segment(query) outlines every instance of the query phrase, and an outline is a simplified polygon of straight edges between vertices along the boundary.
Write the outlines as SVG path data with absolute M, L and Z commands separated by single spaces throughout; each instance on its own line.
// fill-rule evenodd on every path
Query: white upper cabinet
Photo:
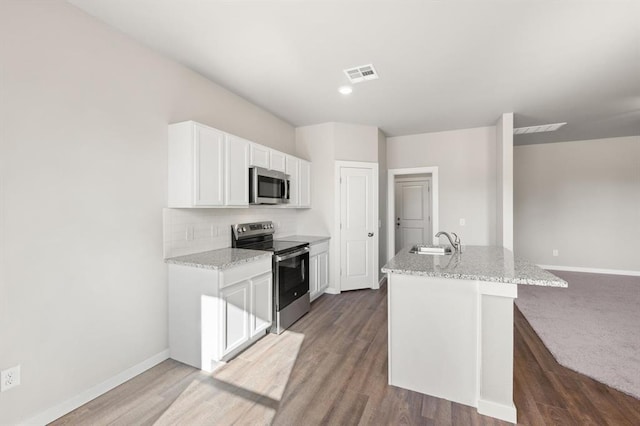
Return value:
M 226 145 L 225 180 L 225 206 L 247 206 L 249 201 L 248 186 L 249 150 L 250 142 L 246 140 L 233 135 L 227 135 Z
M 297 207 L 299 203 L 299 164 L 300 160 L 298 158 L 290 156 L 286 156 L 285 173 L 290 176 L 290 198 L 289 207 Z
M 249 207 L 249 168 L 254 166 L 286 173 L 290 176 L 290 203 L 278 207 L 310 207 L 310 163 L 300 159 L 193 121 L 188 121 L 169 125 L 168 139 L 168 207 L 177 208 L 192 208 Z
M 307 161 L 303 160 L 299 160 L 299 176 L 298 181 L 299 185 L 298 194 L 298 207 L 311 207 L 311 163 Z
M 264 146 L 255 143 L 251 143 L 250 152 L 250 166 L 254 166 L 269 169 L 270 167 L 270 149 Z
M 225 133 L 193 122 L 184 122 L 169 126 L 169 174 L 168 203 L 169 207 L 215 207 L 224 205 L 224 163 Z
M 270 169 L 276 171 L 285 172 L 286 166 L 286 155 L 283 153 L 274 150 L 270 150 Z

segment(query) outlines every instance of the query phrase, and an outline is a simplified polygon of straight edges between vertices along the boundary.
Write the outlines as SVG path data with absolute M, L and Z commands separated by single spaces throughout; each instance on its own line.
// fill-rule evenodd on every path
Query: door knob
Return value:
M 373 237 L 374 235 L 374 233 L 370 232 L 369 234 L 368 232 L 368 237 Z

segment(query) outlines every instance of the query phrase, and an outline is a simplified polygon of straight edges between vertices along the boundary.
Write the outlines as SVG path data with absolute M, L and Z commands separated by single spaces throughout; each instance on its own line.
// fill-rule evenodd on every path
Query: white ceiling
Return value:
M 541 0 L 411 1 L 327 1 L 296 0 L 282 1 L 146 0 L 68 0 L 75 5 L 152 48 L 180 62 L 296 126 L 335 121 L 377 126 L 391 136 L 493 125 L 501 112 L 516 112 L 516 127 L 567 121 L 568 125 L 554 133 L 517 136 L 516 144 L 640 135 L 640 0 L 553 1 Z M 381 79 L 355 85 L 351 96 L 340 95 L 336 88 L 348 82 L 342 69 L 372 63 Z

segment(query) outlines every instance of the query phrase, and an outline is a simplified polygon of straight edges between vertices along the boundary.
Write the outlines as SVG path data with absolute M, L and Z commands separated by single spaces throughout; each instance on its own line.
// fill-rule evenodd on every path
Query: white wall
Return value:
M 296 129 L 296 143 L 297 155 L 312 162 L 312 197 L 310 210 L 302 210 L 298 213 L 297 222 L 298 232 L 302 234 L 328 235 L 332 237 L 330 243 L 331 256 L 330 261 L 330 289 L 336 291 L 339 275 L 338 241 L 335 232 L 335 160 L 377 162 L 380 141 L 377 128 L 373 127 L 331 122 L 317 125 L 301 127 Z
M 496 244 L 513 251 L 513 139 L 513 127 L 514 117 L 513 113 L 504 113 L 499 118 L 496 125 L 496 164 L 497 168 L 496 211 Z
M 75 395 L 166 349 L 167 345 L 167 276 L 163 260 L 162 209 L 166 204 L 167 178 L 167 123 L 193 119 L 289 153 L 295 153 L 295 130 L 288 124 L 179 65 L 157 55 L 61 0 L 0 2 L 0 282 L 0 370 L 21 363 L 23 384 L 0 395 L 0 424 L 10 424 L 26 419 Z
M 378 228 L 379 242 L 379 266 L 380 268 L 387 263 L 387 232 L 388 234 L 387 194 L 388 190 L 387 185 L 388 176 L 387 159 L 387 140 L 386 136 L 382 131 L 378 130 L 378 148 L 379 180 L 379 219 L 382 225 Z M 382 278 L 385 274 L 379 271 L 379 277 Z
M 332 123 L 333 131 L 333 137 L 335 149 L 335 160 L 371 162 L 378 162 L 378 130 L 376 127 L 341 123 Z
M 456 232 L 461 238 L 463 245 L 496 245 L 496 141 L 495 126 L 394 137 L 387 138 L 387 169 L 437 166 L 439 173 L 439 230 Z M 465 218 L 466 226 L 459 226 L 459 218 Z
M 640 237 L 640 136 L 532 145 L 516 146 L 514 152 L 515 202 L 515 253 L 538 264 L 629 271 L 640 271 L 640 252 L 638 248 Z M 559 257 L 552 256 L 553 249 L 558 249 Z

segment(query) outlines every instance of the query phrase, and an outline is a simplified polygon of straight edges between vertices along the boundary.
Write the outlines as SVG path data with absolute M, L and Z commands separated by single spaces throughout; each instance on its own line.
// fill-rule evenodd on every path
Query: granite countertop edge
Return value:
M 408 270 L 396 268 L 382 268 L 382 273 L 392 273 L 404 275 L 423 276 L 427 277 L 468 280 L 502 283 L 509 284 L 532 285 L 555 287 L 568 287 L 566 281 L 559 279 L 551 281 L 549 280 L 540 280 L 525 278 L 515 278 L 500 276 L 492 276 L 469 274 L 460 274 L 441 272 Z
M 164 259 L 165 263 L 170 264 L 213 270 L 222 270 L 259 260 L 263 258 L 271 258 L 273 253 L 264 251 L 230 248 L 222 248 L 224 249 L 213 250 L 169 258 Z
M 456 260 L 457 253 L 450 258 L 456 261 L 453 267 L 441 266 L 434 261 L 435 257 L 409 253 L 408 247 L 402 250 L 381 269 L 382 273 L 452 279 L 456 279 L 511 284 L 567 288 L 569 284 L 564 280 L 541 268 L 514 255 L 510 250 L 493 246 L 469 246 L 467 252 L 463 251 L 462 256 Z

